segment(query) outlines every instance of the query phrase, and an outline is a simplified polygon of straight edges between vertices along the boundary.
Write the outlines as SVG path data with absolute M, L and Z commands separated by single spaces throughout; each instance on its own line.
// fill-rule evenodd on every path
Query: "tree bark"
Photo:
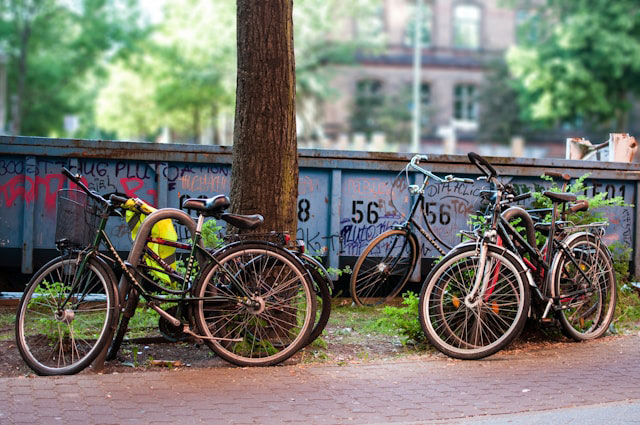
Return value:
M 232 212 L 246 214 L 261 213 L 265 218 L 265 223 L 258 231 L 288 231 L 295 236 L 297 224 L 296 210 L 298 190 L 298 170 L 295 111 L 295 68 L 293 44 L 292 0 L 237 0 L 237 83 L 231 189 Z

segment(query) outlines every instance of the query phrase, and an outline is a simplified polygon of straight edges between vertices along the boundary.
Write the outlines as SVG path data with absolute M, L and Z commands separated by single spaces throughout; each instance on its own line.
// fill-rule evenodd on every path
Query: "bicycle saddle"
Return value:
M 220 215 L 220 218 L 235 227 L 241 229 L 251 230 L 257 227 L 264 222 L 264 218 L 260 214 L 248 215 L 242 215 L 227 213 Z
M 185 209 L 189 209 L 199 211 L 203 216 L 208 217 L 219 215 L 230 206 L 230 199 L 225 195 L 217 195 L 211 198 L 190 198 L 184 201 L 182 207 Z
M 562 193 L 547 191 L 543 192 L 543 194 L 546 197 L 550 199 L 554 202 L 575 202 L 577 199 L 577 195 L 570 193 Z

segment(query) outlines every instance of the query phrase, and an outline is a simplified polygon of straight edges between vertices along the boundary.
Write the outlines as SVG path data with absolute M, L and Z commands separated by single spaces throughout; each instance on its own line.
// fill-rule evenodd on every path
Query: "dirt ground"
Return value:
M 362 332 L 355 326 L 332 320 L 327 327 L 321 341 L 314 343 L 285 362 L 285 364 L 303 364 L 320 363 L 341 365 L 403 358 L 410 359 L 421 358 L 448 359 L 431 347 L 418 349 L 403 345 L 397 335 L 391 335 Z M 124 344 L 117 360 L 106 363 L 102 373 L 126 373 L 164 368 L 190 368 L 235 367 L 218 357 L 207 347 L 188 342 L 170 343 L 162 339 L 159 333 L 146 338 L 130 341 Z M 0 377 L 30 376 L 32 373 L 21 357 L 13 339 L 14 323 L 0 324 L 0 344 Z M 504 351 L 511 352 L 533 352 L 551 347 L 561 349 L 562 345 L 575 343 L 561 336 L 556 328 L 542 329 L 529 325 L 518 340 Z M 81 373 L 97 373 L 96 369 L 87 369 Z M 611 335 L 604 338 L 619 338 L 625 336 Z

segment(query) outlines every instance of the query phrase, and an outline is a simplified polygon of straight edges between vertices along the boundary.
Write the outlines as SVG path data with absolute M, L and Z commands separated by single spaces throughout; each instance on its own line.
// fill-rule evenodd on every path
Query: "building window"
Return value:
M 356 88 L 354 104 L 354 109 L 352 119 L 352 127 L 353 131 L 362 132 L 369 134 L 373 131 L 377 131 L 378 119 L 379 114 L 384 102 L 383 89 L 383 85 L 382 81 L 375 79 L 363 79 L 356 82 Z
M 421 34 L 421 45 L 424 47 L 431 46 L 432 37 L 432 11 L 430 5 L 423 5 L 422 11 L 421 28 L 420 26 Z M 414 46 L 416 23 L 416 18 L 417 14 L 415 5 L 411 5 L 410 10 L 409 19 L 407 23 L 404 40 L 404 44 L 407 46 Z
M 467 121 L 475 122 L 477 119 L 477 106 L 476 89 L 475 85 L 465 84 L 456 85 L 454 89 L 454 120 Z
M 470 4 L 463 4 L 455 7 L 454 12 L 454 47 L 458 48 L 473 49 L 478 49 L 480 45 L 481 11 L 480 7 Z

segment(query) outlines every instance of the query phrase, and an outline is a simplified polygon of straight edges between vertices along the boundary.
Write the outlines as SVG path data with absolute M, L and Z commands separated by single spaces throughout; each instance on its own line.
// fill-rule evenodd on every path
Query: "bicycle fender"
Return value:
M 564 245 L 569 245 L 579 238 L 584 236 L 595 239 L 595 236 L 588 232 L 578 232 L 570 235 L 560 242 Z M 554 278 L 556 272 L 560 262 L 562 256 L 558 255 L 563 251 L 559 251 L 554 257 L 550 268 L 549 273 L 552 279 Z M 613 261 L 611 253 L 608 248 L 605 251 L 611 263 L 613 264 Z M 554 292 L 554 288 L 555 286 L 552 280 L 550 285 L 551 291 L 551 296 L 557 296 Z M 600 242 L 603 244 L 605 242 Z

